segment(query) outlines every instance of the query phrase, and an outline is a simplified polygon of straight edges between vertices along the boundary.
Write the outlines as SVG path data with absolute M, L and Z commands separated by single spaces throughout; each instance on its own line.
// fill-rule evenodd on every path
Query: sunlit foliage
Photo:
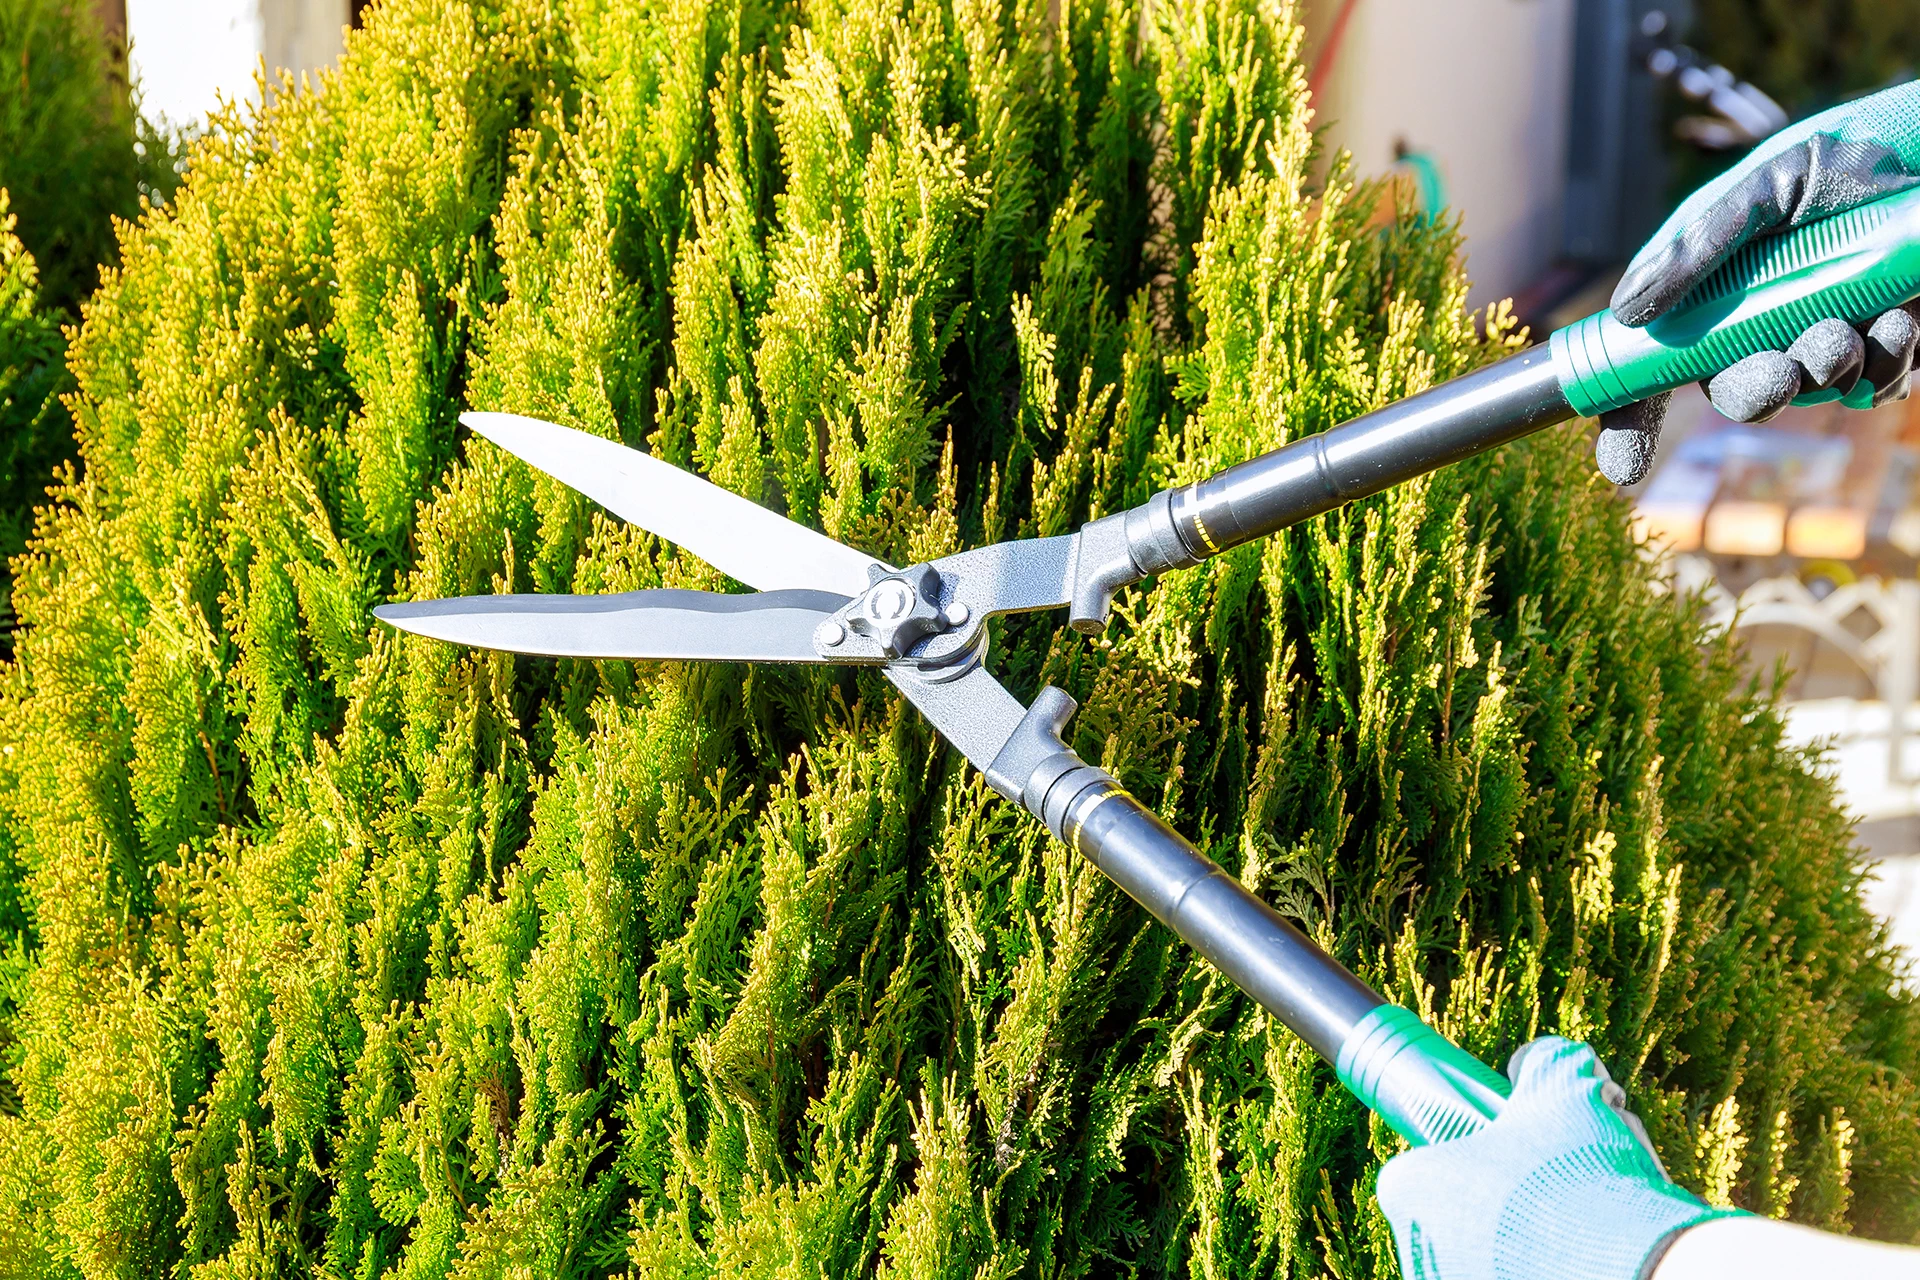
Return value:
M 73 355 L 85 466 L 64 484 L 21 575 L 17 660 L 0 675 L 0 806 L 31 929 L 8 1026 L 11 1113 L 0 1117 L 0 1272 L 23 1275 L 1390 1276 L 1392 1247 L 1369 1188 L 1394 1145 L 1308 1052 L 983 783 L 873 673 L 514 659 L 394 635 L 369 615 L 386 598 L 728 583 L 457 428 L 462 407 L 526 411 L 643 446 L 898 563 L 1006 536 L 1054 533 L 1476 365 L 1512 345 L 1499 315 L 1475 326 L 1445 224 L 1376 224 L 1371 188 L 1311 183 L 1313 140 L 1290 11 L 1258 0 L 832 3 L 391 0 L 372 9 L 337 75 L 213 132 L 171 210 L 145 218 L 92 308 Z M 1898 1238 L 1920 1232 L 1916 1012 L 1859 897 L 1844 817 L 1691 606 L 1662 594 L 1573 429 L 1422 482 L 1130 593 L 1104 636 L 1079 638 L 1043 614 L 997 630 L 996 669 L 1022 698 L 1051 681 L 1081 699 L 1075 742 L 1347 961 L 1491 1060 L 1549 1028 L 1593 1039 L 1626 1082 L 1677 1178 L 1722 1200 Z

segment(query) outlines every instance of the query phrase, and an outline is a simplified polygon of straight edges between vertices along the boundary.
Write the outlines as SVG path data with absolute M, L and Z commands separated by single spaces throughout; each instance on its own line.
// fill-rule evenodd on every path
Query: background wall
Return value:
M 1561 244 L 1575 2 L 1569 0 L 1356 0 L 1315 104 L 1329 144 L 1351 150 L 1361 173 L 1380 173 L 1393 166 L 1400 145 L 1433 157 L 1445 184 L 1447 201 L 1464 219 L 1476 305 L 1516 293 L 1540 275 L 1554 259 Z M 1309 0 L 1305 14 L 1310 43 L 1308 65 L 1316 66 L 1343 0 Z
M 93 0 L 92 8 L 104 31 L 111 36 L 124 34 L 126 23 L 126 0 Z
M 343 45 L 342 32 L 352 17 L 349 0 L 125 0 L 131 64 L 145 111 L 180 124 L 195 121 L 214 110 L 221 93 L 234 97 L 252 96 L 254 73 L 263 59 L 270 69 L 314 70 L 337 59 Z
M 263 53 L 268 66 L 310 71 L 330 64 L 337 59 L 343 48 L 343 31 L 351 17 L 348 0 L 258 0 L 262 17 Z

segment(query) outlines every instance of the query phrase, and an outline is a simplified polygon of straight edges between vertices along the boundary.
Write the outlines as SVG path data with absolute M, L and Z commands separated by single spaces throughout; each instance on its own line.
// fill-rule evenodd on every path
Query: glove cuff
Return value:
M 1737 1209 L 1709 1209 L 1702 1214 L 1670 1229 L 1658 1239 L 1643 1261 L 1634 1280 L 1652 1280 L 1660 1264 L 1674 1243 L 1684 1232 L 1709 1221 L 1733 1217 L 1754 1217 L 1749 1211 Z
M 1493 1273 L 1495 1280 L 1646 1280 L 1675 1237 L 1693 1226 L 1742 1211 L 1714 1208 L 1672 1183 L 1660 1186 L 1598 1168 L 1578 1168 L 1591 1162 L 1584 1151 L 1544 1165 L 1505 1206 L 1496 1232 Z M 1582 1210 L 1576 1217 L 1566 1214 L 1567 1192 L 1575 1186 Z

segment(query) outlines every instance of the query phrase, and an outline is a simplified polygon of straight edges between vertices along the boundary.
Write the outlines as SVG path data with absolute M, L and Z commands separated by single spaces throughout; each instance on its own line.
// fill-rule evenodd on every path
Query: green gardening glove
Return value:
M 1377 1178 L 1377 1199 L 1393 1230 L 1404 1277 L 1414 1280 L 1638 1280 L 1671 1239 L 1687 1228 L 1734 1212 L 1711 1207 L 1668 1180 L 1636 1117 L 1624 1109 L 1624 1095 L 1588 1046 L 1552 1036 L 1535 1040 L 1516 1053 L 1507 1071 L 1515 1086 L 1503 1113 L 1487 1127 L 1466 1137 L 1408 1151 L 1387 1162 Z
M 1739 164 L 1689 197 L 1635 257 L 1610 300 L 1614 319 L 1630 327 L 1642 327 L 1659 318 L 1747 242 L 1813 222 L 1920 184 L 1920 83 L 1908 83 L 1818 114 L 1763 141 Z M 1863 381 L 1873 390 L 1849 401 L 1877 404 L 1906 396 L 1920 324 L 1906 309 L 1894 309 L 1859 329 L 1838 319 L 1813 324 L 1785 351 L 1759 351 L 1712 378 L 1705 386 L 1717 410 L 1737 422 L 1765 422 L 1801 395 L 1835 391 L 1848 396 Z M 1665 396 L 1604 416 L 1595 454 L 1602 472 L 1618 484 L 1637 483 L 1650 467 L 1665 409 Z

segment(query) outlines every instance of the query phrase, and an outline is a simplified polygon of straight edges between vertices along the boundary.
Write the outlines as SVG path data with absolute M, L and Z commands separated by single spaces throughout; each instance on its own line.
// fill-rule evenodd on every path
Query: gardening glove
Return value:
M 1742 162 L 1689 197 L 1635 257 L 1611 298 L 1613 318 L 1630 327 L 1643 327 L 1667 311 L 1746 243 L 1847 210 L 1920 184 L 1920 83 L 1909 83 L 1829 110 L 1765 139 Z M 1802 394 L 1833 389 L 1850 394 L 1862 378 L 1873 388 L 1873 405 L 1905 397 L 1920 328 L 1916 315 L 1903 308 L 1885 312 L 1861 329 L 1834 319 L 1810 325 L 1786 351 L 1758 351 L 1704 384 L 1716 409 L 1735 422 L 1765 422 Z M 1619 485 L 1639 482 L 1650 467 L 1666 405 L 1662 397 L 1603 416 L 1595 455 L 1602 473 Z
M 1404 1277 L 1410 1280 L 1638 1280 L 1674 1236 L 1691 1226 L 1737 1212 L 1712 1208 L 1669 1181 L 1623 1095 L 1589 1046 L 1549 1035 L 1521 1048 L 1507 1067 L 1514 1086 L 1507 1108 L 1489 1126 L 1466 1137 L 1408 1151 L 1387 1162 L 1377 1179 L 1377 1199 L 1392 1228 Z

